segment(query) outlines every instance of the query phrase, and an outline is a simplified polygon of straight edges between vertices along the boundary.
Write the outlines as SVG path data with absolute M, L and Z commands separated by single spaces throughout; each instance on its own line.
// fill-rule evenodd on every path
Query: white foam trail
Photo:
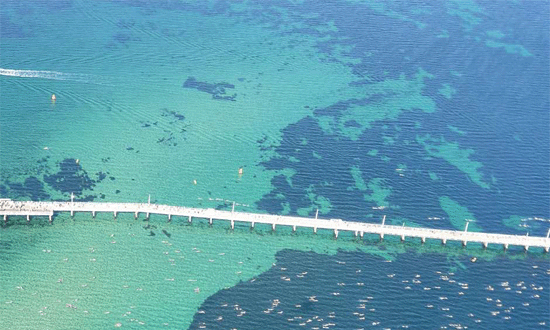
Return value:
M 39 78 L 57 80 L 67 80 L 88 83 L 99 83 L 97 77 L 92 75 L 82 74 L 65 73 L 61 72 L 53 71 L 26 70 L 21 70 L 0 68 L 0 75 L 7 76 L 19 77 L 30 78 Z

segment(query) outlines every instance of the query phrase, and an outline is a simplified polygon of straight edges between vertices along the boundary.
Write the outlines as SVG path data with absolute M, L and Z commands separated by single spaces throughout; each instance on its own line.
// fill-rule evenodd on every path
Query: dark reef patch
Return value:
M 205 82 L 198 81 L 193 77 L 188 77 L 188 79 L 184 82 L 183 87 L 186 88 L 195 89 L 199 91 L 211 94 L 213 99 L 220 100 L 224 100 L 235 101 L 237 94 L 229 95 L 226 94 L 226 89 L 234 89 L 235 85 L 224 82 L 214 84 Z
M 106 178 L 107 176 L 107 174 L 102 172 L 99 172 L 95 174 L 98 176 L 98 182 L 100 182 Z
M 0 189 L 1 194 L 4 198 L 4 196 L 17 199 L 25 198 L 29 198 L 33 201 L 47 200 L 50 199 L 50 195 L 46 193 L 43 182 L 41 182 L 37 177 L 32 176 L 25 179 L 24 183 L 14 183 L 6 182 L 9 187 L 9 191 L 5 186 L 1 186 Z
M 4 185 L 0 185 L 0 197 L 4 198 L 7 197 L 8 193 L 8 190 L 6 186 Z
M 70 158 L 64 160 L 58 164 L 59 170 L 57 173 L 49 175 L 44 175 L 44 181 L 54 189 L 63 193 L 73 193 L 76 195 L 81 195 L 84 190 L 92 190 L 96 183 L 97 182 L 90 178 L 85 170 L 77 163 L 75 159 Z
M 166 108 L 162 108 L 161 110 L 162 112 L 161 116 L 166 117 L 170 116 L 175 118 L 176 120 L 183 121 L 186 119 L 184 115 L 172 110 L 170 110 Z M 171 124 L 172 124 L 176 122 L 171 122 Z M 156 125 L 156 123 L 153 124 Z
M 124 44 L 131 40 L 131 36 L 129 34 L 125 33 L 117 33 L 117 34 L 113 36 L 113 39 L 119 43 Z

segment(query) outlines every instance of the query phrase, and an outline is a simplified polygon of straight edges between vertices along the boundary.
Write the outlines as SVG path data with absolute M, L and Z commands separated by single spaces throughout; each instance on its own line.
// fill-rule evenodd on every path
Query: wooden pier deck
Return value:
M 0 214 L 6 222 L 9 216 L 26 216 L 28 221 L 33 216 L 47 216 L 51 222 L 55 212 L 70 212 L 72 216 L 76 212 L 90 212 L 94 217 L 99 212 L 106 212 L 113 213 L 115 217 L 120 213 L 133 213 L 136 219 L 141 212 L 147 217 L 151 214 L 167 215 L 169 222 L 173 216 L 186 217 L 190 223 L 193 218 L 199 218 L 208 219 L 210 224 L 215 220 L 222 220 L 229 221 L 233 229 L 236 222 L 246 222 L 253 228 L 258 223 L 271 225 L 273 230 L 278 226 L 290 226 L 295 231 L 297 227 L 310 228 L 315 232 L 319 229 L 331 230 L 337 238 L 340 231 L 349 231 L 362 238 L 364 234 L 376 234 L 382 239 L 386 236 L 396 236 L 404 240 L 409 237 L 418 238 L 424 243 L 428 239 L 440 240 L 444 245 L 449 241 L 460 241 L 464 246 L 469 242 L 481 243 L 485 248 L 490 244 L 502 245 L 506 250 L 509 246 L 519 246 L 527 250 L 531 247 L 543 248 L 546 253 L 550 251 L 550 232 L 544 237 L 475 232 L 467 232 L 467 224 L 465 230 L 448 230 L 388 225 L 383 222 L 379 224 L 350 221 L 346 221 L 339 219 L 324 219 L 290 216 L 286 216 L 217 210 L 210 208 L 195 208 L 145 203 L 76 202 L 46 202 L 14 201 L 7 199 L 0 199 Z

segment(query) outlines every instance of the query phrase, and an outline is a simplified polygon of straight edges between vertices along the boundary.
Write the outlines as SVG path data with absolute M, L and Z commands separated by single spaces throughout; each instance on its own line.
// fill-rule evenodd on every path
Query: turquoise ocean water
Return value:
M 231 209 L 267 213 L 324 217 L 379 223 L 384 215 L 393 224 L 461 229 L 471 220 L 468 230 L 545 236 L 550 228 L 550 28 L 549 1 L 379 1 L 6 1 L 0 7 L 0 197 L 21 200 L 69 200 L 72 192 L 80 200 L 124 202 L 153 202 L 177 205 Z M 209 227 L 207 222 L 157 217 L 134 219 L 132 215 L 57 215 L 51 225 L 44 219 L 11 218 L 0 228 L 0 324 L 7 329 L 105 329 L 109 328 L 180 329 L 550 329 L 549 258 L 539 250 L 488 248 L 418 241 L 368 237 L 361 241 L 344 232 L 336 241 L 329 232 L 314 235 L 307 230 L 236 227 L 233 231 L 223 221 Z

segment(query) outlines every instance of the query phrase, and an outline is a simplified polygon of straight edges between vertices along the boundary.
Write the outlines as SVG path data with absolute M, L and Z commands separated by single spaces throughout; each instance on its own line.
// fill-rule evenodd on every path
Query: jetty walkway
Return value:
M 145 203 L 76 202 L 53 201 L 49 202 L 15 201 L 8 199 L 0 199 L 0 214 L 6 223 L 9 216 L 25 216 L 29 222 L 31 216 L 46 216 L 51 223 L 55 212 L 70 212 L 71 216 L 76 212 L 91 212 L 93 218 L 99 212 L 113 213 L 115 218 L 120 213 L 133 213 L 136 219 L 142 212 L 147 218 L 152 214 L 166 215 L 169 221 L 175 216 L 185 217 L 190 222 L 195 218 L 208 219 L 210 224 L 215 220 L 222 220 L 229 221 L 233 230 L 236 222 L 248 223 L 253 229 L 256 224 L 269 224 L 274 231 L 277 226 L 291 226 L 294 232 L 297 227 L 311 228 L 315 234 L 318 229 L 332 230 L 337 238 L 340 231 L 349 231 L 362 238 L 364 234 L 376 234 L 382 239 L 386 236 L 396 236 L 404 240 L 408 237 L 419 238 L 423 244 L 428 239 L 440 240 L 444 245 L 449 241 L 457 241 L 466 246 L 468 242 L 481 243 L 485 249 L 490 244 L 502 245 L 505 250 L 510 246 L 522 246 L 526 251 L 531 247 L 543 248 L 546 253 L 550 251 L 550 232 L 544 237 L 475 232 L 467 232 L 468 224 L 467 222 L 464 230 L 448 230 L 390 225 L 385 225 L 385 216 L 381 224 L 347 221 L 336 219 L 324 219 L 290 216 L 275 215 L 219 210 L 208 208 L 195 208 Z

